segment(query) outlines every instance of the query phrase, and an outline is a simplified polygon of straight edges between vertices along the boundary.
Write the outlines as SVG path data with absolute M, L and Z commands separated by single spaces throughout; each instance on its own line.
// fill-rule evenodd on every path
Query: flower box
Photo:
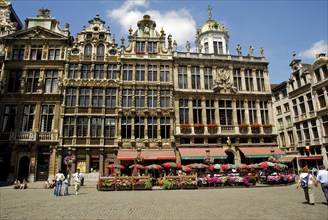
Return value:
M 132 187 L 130 186 L 116 186 L 117 191 L 128 191 L 132 190 Z
M 194 124 L 194 128 L 204 128 L 204 124 Z
M 184 186 L 183 184 L 181 188 L 184 189 L 198 189 L 198 186 L 194 184 L 185 184 Z
M 248 128 L 249 124 L 247 124 L 243 123 L 245 124 L 241 124 L 238 126 L 242 129 L 244 129 Z
M 189 124 L 180 124 L 180 128 L 190 128 L 192 126 Z
M 265 128 L 272 128 L 272 124 L 262 124 L 262 127 Z
M 251 129 L 260 129 L 261 125 L 259 124 L 251 124 Z
M 218 124 L 207 124 L 207 127 L 210 128 L 217 128 L 218 126 Z
M 105 186 L 101 186 L 99 187 L 99 191 L 115 191 L 115 185 L 113 185 L 109 187 Z

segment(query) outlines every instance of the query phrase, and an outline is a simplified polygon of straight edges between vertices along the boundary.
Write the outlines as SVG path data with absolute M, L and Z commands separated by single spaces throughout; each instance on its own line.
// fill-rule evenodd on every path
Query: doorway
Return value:
M 30 161 L 29 157 L 25 156 L 24 156 L 20 158 L 19 165 L 18 178 L 17 176 L 18 180 L 23 181 L 23 179 L 27 180 L 28 179 L 29 169 L 29 165 Z
M 234 153 L 230 151 L 226 151 L 225 153 L 227 154 L 227 158 L 226 161 L 225 159 L 226 163 L 233 164 L 235 163 L 235 157 Z

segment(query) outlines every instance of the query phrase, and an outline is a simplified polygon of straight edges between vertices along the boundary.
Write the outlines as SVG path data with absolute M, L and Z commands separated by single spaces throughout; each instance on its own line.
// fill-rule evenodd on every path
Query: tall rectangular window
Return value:
M 285 103 L 284 106 L 285 112 L 289 112 L 290 111 L 289 104 L 290 103 Z
M 82 107 L 89 107 L 90 103 L 90 89 L 88 88 L 80 88 L 79 95 L 79 106 Z
M 129 116 L 123 116 L 122 118 L 121 135 L 123 139 L 130 139 L 131 137 L 132 124 L 131 123 L 131 117 Z
M 46 71 L 45 84 L 45 93 L 53 93 L 57 92 L 58 73 L 58 70 L 48 70 Z
M 157 81 L 157 65 L 148 65 L 148 81 Z
M 77 120 L 77 137 L 87 137 L 88 133 L 88 117 L 78 117 Z
M 187 67 L 185 66 L 179 66 L 178 69 L 178 87 L 181 89 L 186 89 L 188 88 L 187 79 Z
M 180 99 L 179 102 L 179 112 L 180 124 L 188 124 L 189 122 L 189 112 L 188 99 Z
M 157 53 L 157 42 L 148 42 L 148 52 L 151 53 Z
M 158 128 L 157 121 L 157 117 L 148 117 L 148 138 L 153 139 L 153 138 L 157 138 L 157 126 Z
M 136 44 L 136 53 L 145 53 L 145 42 L 143 41 L 137 41 Z
M 93 89 L 92 98 L 92 106 L 95 107 L 102 107 L 103 103 L 103 89 L 101 88 L 95 88 Z
M 254 91 L 253 78 L 252 74 L 252 70 L 250 69 L 245 69 L 244 72 L 245 78 L 246 90 L 249 91 Z
M 140 108 L 144 108 L 145 106 L 145 91 L 143 90 L 136 90 L 135 93 L 135 107 Z
M 303 140 L 302 136 L 302 132 L 300 124 L 299 123 L 295 125 L 296 129 L 297 137 L 298 137 L 298 141 L 302 141 Z
M 201 88 L 200 81 L 200 74 L 199 67 L 197 67 L 193 66 L 192 68 L 191 66 L 191 77 L 192 85 L 192 89 L 199 89 Z
M 91 130 L 90 128 L 91 137 L 101 137 L 101 126 L 102 128 L 101 118 L 99 117 L 92 117 L 91 120 Z
M 237 100 L 236 103 L 237 120 L 237 121 L 239 125 L 242 124 L 246 123 L 245 116 L 245 112 L 244 101 L 242 100 Z
M 137 64 L 136 67 L 136 81 L 145 81 L 145 65 L 143 65 Z
M 263 70 L 256 70 L 256 79 L 257 83 L 258 91 L 262 91 L 263 93 L 265 91 L 265 87 L 264 78 Z
M 145 131 L 144 133 L 145 128 L 144 117 L 135 117 L 135 124 L 134 128 L 135 132 L 135 138 L 143 139 L 145 136 Z
M 30 60 L 41 60 L 42 58 L 42 46 L 40 45 L 41 46 L 37 45 L 33 45 L 31 46 L 30 55 Z
M 192 99 L 193 109 L 193 123 L 196 124 L 201 124 L 203 123 L 202 118 L 202 110 L 201 99 L 194 99 L 193 101 Z
M 40 74 L 39 75 L 39 70 L 30 70 L 29 69 L 28 74 L 26 85 L 26 92 L 28 93 L 32 93 L 37 92 L 38 87 L 38 83 Z
M 115 64 L 108 64 L 107 67 L 107 79 L 111 79 L 115 80 L 117 77 L 117 65 Z
M 81 78 L 84 79 L 90 79 L 91 77 L 91 64 L 83 64 L 82 67 Z
M 294 138 L 293 131 L 288 131 L 288 135 L 290 144 L 291 146 L 294 145 Z
M 35 117 L 35 112 L 36 106 L 34 105 L 24 105 L 23 110 L 22 127 L 22 131 L 29 131 L 33 130 L 34 123 Z
M 96 64 L 95 66 L 94 75 L 94 79 L 103 79 L 104 77 L 104 65 L 100 64 Z
M 256 102 L 254 101 L 248 101 L 248 105 L 249 117 L 250 124 L 254 124 L 258 123 L 257 114 Z
M 161 139 L 169 139 L 170 137 L 170 118 L 168 117 L 161 117 L 160 120 L 160 127 Z
M 317 90 L 317 95 L 319 103 L 319 108 L 325 108 L 326 104 L 326 103 L 324 95 L 324 91 L 320 89 L 321 90 Z
M 169 108 L 170 106 L 170 91 L 166 90 L 161 90 L 163 91 L 160 91 L 161 96 L 160 99 L 160 104 L 161 108 Z
M 17 111 L 17 106 L 15 105 L 5 105 L 4 110 L 3 120 L 2 123 L 2 127 L 1 131 L 4 132 L 9 132 L 14 130 L 15 128 L 16 117 Z
M 328 136 L 328 116 L 326 115 L 327 116 L 322 116 L 322 122 L 324 133 L 323 135 L 326 136 Z
M 76 104 L 77 95 L 76 90 L 77 92 L 76 88 L 67 88 L 66 91 L 65 102 L 65 106 L 68 107 L 74 107 Z
M 157 90 L 148 90 L 148 107 L 151 108 L 156 108 L 157 106 Z
M 209 53 L 209 46 L 207 41 L 206 43 L 205 41 L 204 46 L 205 53 Z
M 317 127 L 316 120 L 311 120 L 312 133 L 314 138 L 317 139 L 319 138 L 318 130 Z
M 306 140 L 310 140 L 310 134 L 309 129 L 308 122 L 304 122 L 303 124 L 302 122 L 304 135 Z
M 304 99 L 304 97 L 302 96 L 298 98 L 299 100 L 299 104 L 301 111 L 302 114 L 306 114 L 306 109 Z
M 54 118 L 55 105 L 42 105 L 41 120 L 41 125 L 40 131 L 43 132 L 51 132 L 53 130 Z
M 66 137 L 73 137 L 75 134 L 75 117 L 64 117 L 63 124 L 64 124 L 63 131 L 63 136 Z
M 312 98 L 313 100 L 311 93 L 307 93 L 309 94 L 306 94 L 307 102 L 310 114 L 311 113 L 315 112 L 314 111 L 314 108 Z
M 234 86 L 239 90 L 237 91 L 242 91 L 242 82 L 241 73 L 239 68 L 234 68 L 233 71 L 233 82 Z
M 291 116 L 286 116 L 286 120 L 287 124 L 288 127 L 292 127 L 292 125 Z
M 298 100 L 294 99 L 292 101 L 293 106 L 294 116 L 298 116 L 299 115 L 297 101 Z
M 14 46 L 13 53 L 13 60 L 23 60 L 24 56 L 24 47 L 22 46 Z
M 212 68 L 210 67 L 204 67 L 204 85 L 206 90 L 209 90 L 213 88 L 213 83 Z
M 132 106 L 132 90 L 126 89 L 122 91 L 123 95 L 122 96 L 122 102 L 123 106 L 121 107 L 126 108 L 131 108 Z
M 116 107 L 116 99 L 117 101 L 116 89 L 114 88 L 110 88 L 106 89 L 106 107 L 108 108 L 112 108 Z
M 207 124 L 216 124 L 215 117 L 215 113 L 214 100 L 206 100 L 206 114 Z
M 52 45 L 49 46 L 48 55 L 48 60 L 59 60 L 60 58 L 60 46 Z
M 124 64 L 123 69 L 123 80 L 126 81 L 132 81 L 133 65 L 129 64 Z
M 269 117 L 268 106 L 266 101 L 260 101 L 260 108 L 261 120 L 262 124 L 267 124 L 271 123 L 269 121 Z
M 232 125 L 233 120 L 232 111 L 232 105 L 231 100 L 219 100 L 219 109 L 220 125 Z
M 160 68 L 160 81 L 163 82 L 169 82 L 170 80 L 170 72 L 169 65 L 161 65 Z
M 10 93 L 18 93 L 20 86 L 20 80 L 22 75 L 22 71 L 18 69 L 14 70 L 10 70 L 8 82 L 7 92 Z
M 105 119 L 104 132 L 105 138 L 111 138 L 115 137 L 115 128 L 116 124 L 115 119 L 114 117 L 106 117 Z
M 214 54 L 223 54 L 223 46 L 222 42 L 217 41 L 213 41 L 214 50 Z
M 69 67 L 68 78 L 73 79 L 77 79 L 78 77 L 78 64 L 70 64 Z

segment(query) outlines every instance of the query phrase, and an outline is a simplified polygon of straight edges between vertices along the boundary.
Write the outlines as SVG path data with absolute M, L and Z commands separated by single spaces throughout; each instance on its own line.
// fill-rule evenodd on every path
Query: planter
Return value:
M 182 188 L 179 186 L 173 186 L 173 187 L 169 189 L 171 190 L 180 190 Z
M 130 186 L 116 186 L 116 190 L 119 191 L 131 191 L 132 189 L 132 187 Z
M 151 188 L 149 189 L 148 187 L 148 189 L 144 187 L 146 186 L 142 185 L 136 185 L 135 187 L 134 185 L 134 190 L 152 190 Z
M 216 134 L 218 130 L 218 128 L 216 127 L 210 127 L 212 128 L 208 128 L 208 133 L 212 134 Z
M 187 134 L 191 133 L 191 128 L 189 127 L 187 128 L 181 128 L 181 133 Z
M 182 189 L 198 189 L 198 186 L 193 184 L 189 185 L 184 185 L 183 184 Z
M 115 185 L 109 187 L 105 186 L 100 186 L 99 191 L 115 191 Z

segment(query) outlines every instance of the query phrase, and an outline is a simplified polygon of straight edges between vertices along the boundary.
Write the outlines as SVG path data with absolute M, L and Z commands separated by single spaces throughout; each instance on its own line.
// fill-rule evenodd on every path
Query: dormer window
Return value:
M 101 45 L 98 45 L 97 50 L 97 60 L 104 60 L 104 52 L 105 48 L 103 44 L 99 44 Z
M 42 46 L 34 45 L 33 45 L 31 47 L 30 59 L 33 60 L 41 60 L 42 56 Z
M 16 60 L 22 60 L 24 56 L 24 47 L 16 46 L 18 47 L 14 47 L 13 52 L 13 59 Z
M 60 56 L 60 46 L 50 46 L 48 54 L 48 60 L 59 60 Z
M 91 40 L 92 38 L 92 34 L 87 34 L 86 37 L 86 39 Z
M 91 60 L 92 52 L 92 45 L 91 44 L 87 44 L 84 49 L 84 60 Z
M 214 41 L 213 42 L 214 50 L 214 54 L 223 54 L 223 46 L 222 42 Z
M 143 41 L 138 41 L 140 42 L 136 42 L 136 53 L 145 53 L 145 42 Z
M 99 29 L 98 27 L 94 27 L 93 30 L 97 32 Z
M 205 53 L 209 53 L 209 46 L 207 41 L 204 45 Z
M 76 55 L 77 53 L 78 55 L 79 51 L 77 48 L 73 48 L 75 49 L 72 49 L 72 54 Z
M 149 42 L 148 45 L 148 52 L 151 53 L 157 53 L 157 42 Z
M 105 37 L 105 35 L 103 34 L 99 34 L 99 40 L 103 40 Z

